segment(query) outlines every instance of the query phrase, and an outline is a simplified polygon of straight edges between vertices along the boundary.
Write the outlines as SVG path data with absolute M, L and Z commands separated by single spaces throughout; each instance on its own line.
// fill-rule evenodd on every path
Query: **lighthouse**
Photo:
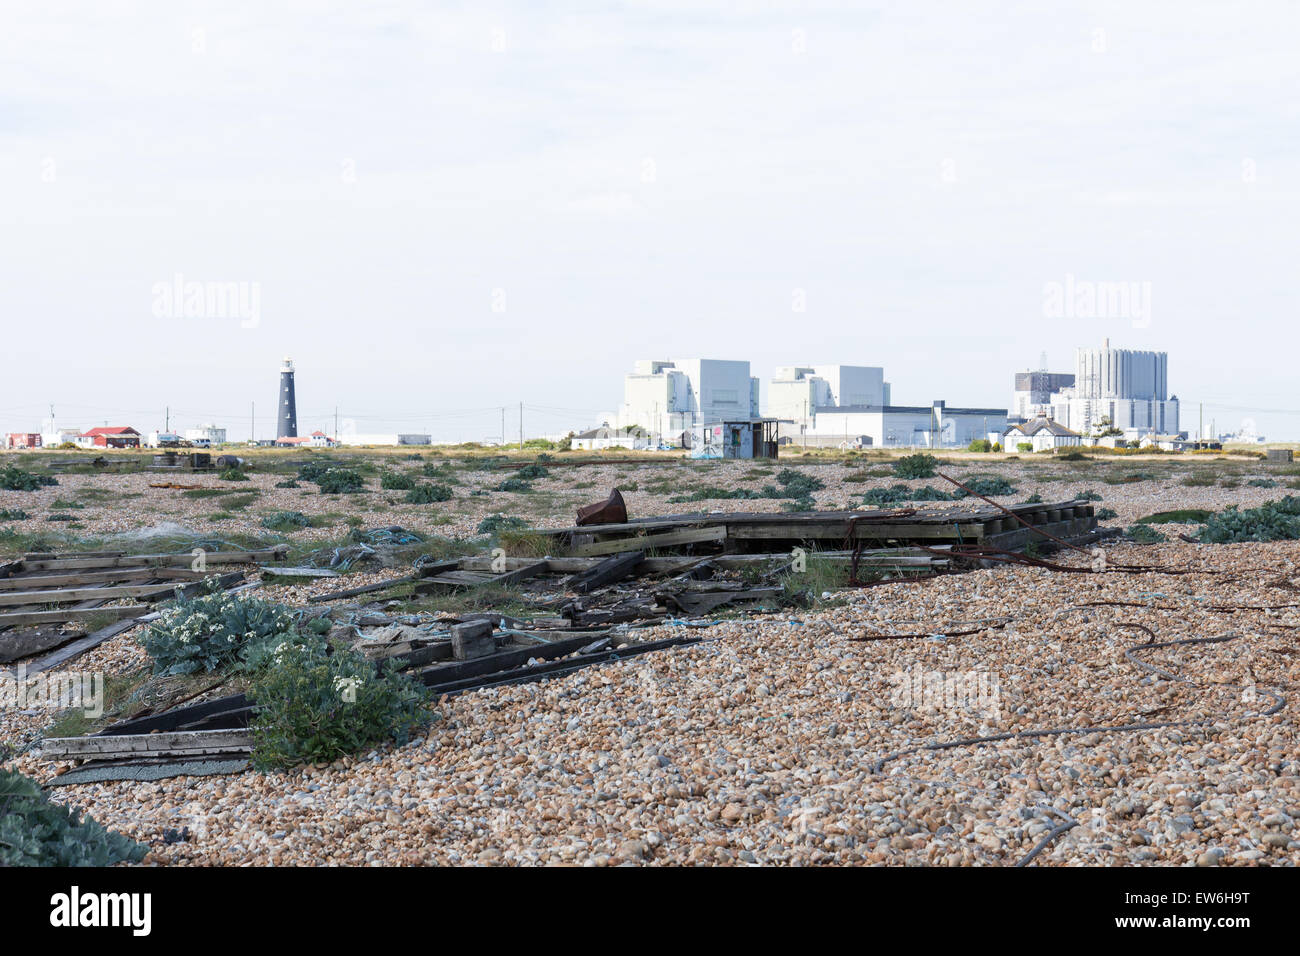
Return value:
M 277 421 L 277 438 L 297 437 L 296 403 L 293 364 L 291 358 L 285 357 L 280 372 L 280 386 Z

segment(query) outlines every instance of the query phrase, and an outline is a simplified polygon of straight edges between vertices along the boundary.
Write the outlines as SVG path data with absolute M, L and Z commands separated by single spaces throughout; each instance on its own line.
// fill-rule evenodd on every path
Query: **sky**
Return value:
M 0 431 L 37 430 L 53 404 L 59 425 L 131 424 L 142 431 L 214 421 L 236 438 L 272 437 L 280 360 L 296 362 L 300 434 L 340 421 L 359 432 L 420 431 L 443 440 L 478 440 L 517 436 L 520 402 L 528 436 L 594 426 L 621 403 L 623 378 L 638 358 L 746 358 L 765 385 L 778 365 L 837 363 L 884 366 L 895 403 L 1005 407 L 1018 369 L 1072 370 L 1076 346 L 1166 350 L 1171 391 L 1183 401 L 1182 428 L 1231 431 L 1248 419 L 1271 440 L 1300 439 L 1296 262 L 1300 251 L 1300 5 L 1293 2 L 846 3 L 678 0 L 650 3 L 67 2 L 0 0 Z M 1134 298 L 1111 309 L 1053 309 L 1049 289 L 1129 282 Z

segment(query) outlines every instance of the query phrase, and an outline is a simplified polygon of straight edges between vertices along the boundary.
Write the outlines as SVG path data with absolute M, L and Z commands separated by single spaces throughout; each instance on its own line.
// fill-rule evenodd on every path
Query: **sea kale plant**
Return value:
M 431 721 L 427 692 L 417 680 L 399 672 L 390 662 L 371 662 L 355 649 L 308 632 L 257 649 L 249 695 L 255 706 L 252 728 L 254 738 L 253 765 L 263 771 L 307 763 L 328 762 L 389 739 L 404 745 L 414 731 Z
M 898 477 L 906 479 L 916 479 L 934 477 L 938 462 L 934 456 L 924 453 L 918 453 L 913 455 L 903 456 L 893 463 L 894 472 Z
M 81 818 L 79 811 L 50 801 L 35 781 L 15 771 L 0 768 L 0 867 L 23 866 L 47 866 L 56 867 L 89 866 L 102 867 L 125 861 L 138 862 L 146 855 L 148 848 L 122 835 L 109 831 L 88 816 Z
M 162 675 L 179 675 L 213 671 L 239 660 L 251 647 L 273 639 L 281 639 L 294 633 L 294 622 L 291 610 L 284 606 L 246 593 L 232 594 L 222 591 L 213 591 L 191 598 L 177 600 L 164 608 L 159 619 L 149 627 L 142 639 L 143 645 L 154 661 L 154 673 Z
M 1227 507 L 1222 511 L 1209 517 L 1202 528 L 1199 537 L 1200 541 L 1210 543 L 1227 543 L 1257 541 L 1287 540 L 1300 538 L 1300 498 L 1288 495 L 1277 501 L 1267 503 L 1260 507 L 1241 511 L 1234 505 Z

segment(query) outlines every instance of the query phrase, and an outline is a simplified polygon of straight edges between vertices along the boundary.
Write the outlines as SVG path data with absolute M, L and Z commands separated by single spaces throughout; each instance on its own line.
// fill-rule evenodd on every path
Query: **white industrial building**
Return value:
M 386 446 L 427 445 L 431 444 L 431 435 L 410 433 L 396 434 L 351 434 L 343 433 L 338 438 L 336 443 L 351 446 Z
M 657 436 L 678 437 L 699 422 L 759 417 L 759 380 L 751 376 L 749 361 L 694 359 L 675 359 L 670 361 L 642 360 L 636 362 L 632 373 L 625 376 L 623 403 L 617 416 L 618 428 L 642 428 Z
M 184 433 L 185 440 L 195 443 L 214 445 L 226 444 L 227 440 L 227 430 L 209 422 L 196 428 L 186 429 Z
M 1025 421 L 1038 417 L 1050 415 L 1052 399 L 1054 394 L 1075 385 L 1075 375 L 1068 373 L 1056 373 L 1043 370 L 1016 372 L 1012 402 L 1009 412 L 1010 418 Z
M 936 401 L 930 406 L 896 406 L 892 405 L 827 407 L 816 409 L 812 424 L 801 434 L 791 433 L 789 441 L 819 447 L 920 447 L 931 448 L 968 446 L 973 440 L 999 436 L 1007 428 L 1007 409 L 948 407 L 944 401 Z
M 778 367 L 769 385 L 768 402 L 768 416 L 794 424 L 793 433 L 801 434 L 810 427 L 819 411 L 839 408 L 888 406 L 890 402 L 890 384 L 883 379 L 884 368 L 840 365 Z
M 1089 436 L 1104 427 L 1107 421 L 1132 441 L 1151 433 L 1167 435 L 1179 433 L 1179 403 L 1177 397 L 1168 395 L 1167 378 L 1167 352 L 1112 349 L 1107 339 L 1100 349 L 1076 349 L 1074 384 L 1057 389 L 1050 395 L 1049 408 L 1036 407 L 1035 414 L 1043 414 L 1068 428 Z

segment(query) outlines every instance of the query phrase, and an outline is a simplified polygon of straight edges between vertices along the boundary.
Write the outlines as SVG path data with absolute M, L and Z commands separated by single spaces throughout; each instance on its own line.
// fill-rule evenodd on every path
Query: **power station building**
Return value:
M 637 360 L 633 372 L 625 376 L 623 403 L 616 418 L 620 429 L 639 428 L 673 444 L 698 423 L 759 418 L 759 379 L 750 375 L 749 361 L 697 359 Z
M 840 365 L 778 367 L 769 385 L 768 400 L 768 415 L 794 424 L 793 433 L 801 434 L 812 427 L 818 411 L 852 407 L 877 407 L 890 405 L 890 384 L 884 380 L 884 368 Z
M 1179 433 L 1179 400 L 1168 393 L 1167 352 L 1113 349 L 1105 339 L 1102 348 L 1076 348 L 1075 374 L 1040 372 L 1017 373 L 1012 415 L 1018 419 L 1045 417 L 1086 436 L 1110 426 L 1132 441 L 1149 434 L 1172 435 Z
M 950 407 L 942 400 L 927 406 L 905 406 L 891 404 L 891 384 L 885 380 L 882 367 L 839 365 L 779 366 L 769 384 L 768 415 L 786 426 L 781 429 L 782 441 L 814 447 L 964 447 L 974 440 L 1000 436 L 1007 426 L 1007 410 L 1003 408 Z

